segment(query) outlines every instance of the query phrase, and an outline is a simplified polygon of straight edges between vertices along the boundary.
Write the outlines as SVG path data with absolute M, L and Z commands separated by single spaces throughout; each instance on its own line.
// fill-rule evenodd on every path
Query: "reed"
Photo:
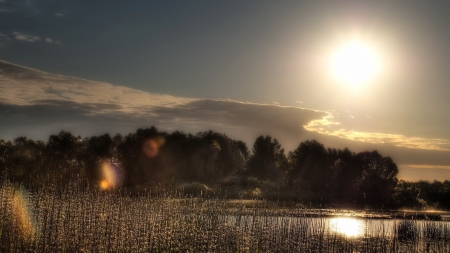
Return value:
M 388 221 L 365 220 L 366 227 L 361 237 L 349 237 L 331 230 L 329 223 L 329 218 L 304 216 L 301 208 L 294 213 L 279 212 L 266 210 L 263 204 L 231 212 L 228 207 L 228 201 L 202 193 L 187 195 L 183 192 L 166 192 L 156 195 L 149 191 L 133 195 L 120 191 L 101 191 L 74 184 L 61 191 L 52 188 L 29 191 L 6 182 L 0 186 L 0 252 L 289 252 L 427 252 L 450 252 L 448 223 L 424 222 L 422 227 L 417 221 L 396 221 L 393 229 Z

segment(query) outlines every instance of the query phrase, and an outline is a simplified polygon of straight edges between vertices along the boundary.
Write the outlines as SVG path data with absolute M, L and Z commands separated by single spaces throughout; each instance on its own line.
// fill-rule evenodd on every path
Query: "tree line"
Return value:
M 169 133 L 152 128 L 140 129 L 125 136 L 118 134 L 111 136 L 107 134 L 85 138 L 63 131 L 56 135 L 51 135 L 47 142 L 31 140 L 25 137 L 19 137 L 11 141 L 0 140 L 0 172 L 9 179 L 33 187 L 41 187 L 51 183 L 63 186 L 69 183 L 75 178 L 86 178 L 95 188 L 104 176 L 101 167 L 105 162 L 113 164 L 121 176 L 121 188 L 136 189 L 150 188 L 155 186 L 180 185 L 187 189 L 210 191 L 221 191 L 231 198 L 245 198 L 262 197 L 275 200 L 290 200 L 316 206 L 363 206 L 380 207 L 387 206 L 420 208 L 424 207 L 449 208 L 450 182 L 415 182 L 397 181 L 398 168 L 394 161 L 376 151 L 355 153 L 347 148 L 341 149 L 327 148 L 316 140 L 302 141 L 294 151 L 286 152 L 275 138 L 267 135 L 258 137 L 250 150 L 244 142 L 231 139 L 224 134 L 211 131 L 201 132 L 194 135 L 177 131 Z M 163 138 L 165 143 L 152 148 L 158 148 L 157 155 L 150 157 L 145 155 L 143 147 L 147 141 L 156 138 Z

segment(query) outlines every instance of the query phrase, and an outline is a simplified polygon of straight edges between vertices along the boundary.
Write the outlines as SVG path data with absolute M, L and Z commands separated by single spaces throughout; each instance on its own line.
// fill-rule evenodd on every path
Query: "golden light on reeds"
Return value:
M 347 237 L 359 237 L 363 235 L 364 233 L 364 223 L 360 220 L 352 218 L 345 218 L 342 217 L 338 218 L 333 218 L 331 219 L 329 224 L 330 228 L 330 230 L 337 233 L 342 234 Z
M 27 194 L 26 190 L 22 187 L 14 191 L 12 201 L 12 209 L 13 219 L 18 229 L 23 237 L 27 240 L 32 240 L 36 234 L 36 228 L 34 220 L 33 215 L 32 209 L 30 205 L 28 193 Z

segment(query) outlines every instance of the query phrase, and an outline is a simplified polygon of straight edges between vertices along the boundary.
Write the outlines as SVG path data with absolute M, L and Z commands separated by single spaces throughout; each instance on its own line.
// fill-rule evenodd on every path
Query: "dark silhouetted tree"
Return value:
M 362 173 L 358 183 L 360 193 L 362 193 L 364 202 L 371 205 L 379 205 L 386 204 L 390 201 L 393 190 L 397 183 L 397 178 L 398 170 L 397 166 L 390 157 L 384 157 L 376 151 L 371 152 L 363 152 L 356 155 L 357 162 L 362 171 Z
M 258 137 L 253 145 L 252 154 L 249 159 L 247 165 L 247 172 L 249 176 L 255 177 L 259 179 L 266 180 L 277 180 L 281 178 L 283 174 L 283 170 L 287 163 L 287 160 L 283 150 L 277 140 L 268 135 Z
M 294 151 L 289 153 L 289 160 L 291 164 L 291 168 L 288 175 L 288 182 L 291 187 L 295 186 L 305 189 L 309 189 L 315 192 L 320 192 L 329 191 L 333 177 L 330 168 L 330 163 L 327 151 L 322 144 L 314 140 L 302 142 Z
M 332 179 L 331 188 L 333 192 L 334 198 L 338 201 L 345 201 L 348 203 L 352 203 L 358 196 L 358 179 L 360 178 L 362 171 L 359 167 L 356 159 L 356 155 L 347 148 L 343 150 L 337 149 L 328 149 L 328 157 L 330 161 L 331 167 L 331 171 Z

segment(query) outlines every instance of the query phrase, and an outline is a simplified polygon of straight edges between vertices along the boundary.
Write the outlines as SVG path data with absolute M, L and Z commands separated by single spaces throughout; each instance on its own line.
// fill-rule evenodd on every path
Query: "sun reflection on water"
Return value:
M 333 218 L 331 219 L 329 224 L 331 232 L 332 231 L 341 234 L 345 235 L 347 237 L 359 237 L 363 235 L 364 233 L 364 226 L 365 228 L 364 222 L 358 219 L 341 217 L 339 218 Z

